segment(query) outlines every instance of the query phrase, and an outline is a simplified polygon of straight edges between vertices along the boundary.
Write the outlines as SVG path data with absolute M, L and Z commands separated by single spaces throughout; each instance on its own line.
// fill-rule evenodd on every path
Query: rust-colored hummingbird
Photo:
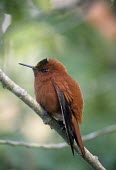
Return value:
M 43 60 L 39 62 L 36 66 L 32 66 L 20 63 L 18 64 L 28 67 L 32 68 L 34 72 L 35 80 L 34 82 L 35 94 L 37 102 L 49 113 L 56 119 L 62 121 L 65 126 L 66 131 L 72 151 L 72 152 L 74 156 L 74 149 L 73 145 L 75 140 L 78 146 L 79 147 L 83 157 L 85 157 L 85 151 L 80 132 L 79 127 L 79 123 L 83 122 L 82 121 L 83 100 L 82 94 L 80 88 L 78 84 L 67 72 L 63 64 L 58 61 L 54 59 L 43 59 Z

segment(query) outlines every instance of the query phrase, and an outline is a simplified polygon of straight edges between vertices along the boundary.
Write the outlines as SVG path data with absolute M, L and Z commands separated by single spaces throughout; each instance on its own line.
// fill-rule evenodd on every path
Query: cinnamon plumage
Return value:
M 79 125 L 82 121 L 83 100 L 81 90 L 77 82 L 67 73 L 66 69 L 63 64 L 58 61 L 54 59 L 43 59 L 43 60 L 39 62 L 36 66 L 32 66 L 20 63 L 21 65 L 29 67 L 33 69 L 35 78 L 34 82 L 35 94 L 37 102 L 49 113 L 56 119 L 62 121 L 65 126 L 66 131 L 70 146 L 71 146 L 72 153 L 74 154 L 74 145 L 73 147 L 74 141 L 75 141 L 80 149 L 80 150 L 84 158 L 85 156 L 85 151 L 80 132 Z

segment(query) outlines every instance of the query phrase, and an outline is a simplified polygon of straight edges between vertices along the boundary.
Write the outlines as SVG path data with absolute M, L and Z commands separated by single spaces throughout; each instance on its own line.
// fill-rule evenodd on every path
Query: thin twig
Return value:
M 64 142 L 60 143 L 53 144 L 55 143 L 47 144 L 32 143 L 28 143 L 23 141 L 15 141 L 7 139 L 3 140 L 1 138 L 0 143 L 0 144 L 13 146 L 17 146 L 29 148 L 36 148 L 51 149 L 59 149 L 63 148 L 68 147 L 68 144 Z M 116 125 L 111 125 L 113 126 L 109 126 L 101 130 L 93 132 L 89 134 L 82 137 L 84 142 L 85 141 L 91 140 L 97 137 L 110 134 L 114 132 L 116 132 Z
M 25 103 L 41 117 L 45 124 L 47 124 L 51 127 L 56 131 L 58 132 L 58 134 L 62 136 L 64 140 L 68 143 L 67 135 L 66 134 L 65 130 L 61 130 L 61 128 L 58 122 L 53 118 L 49 115 L 44 114 L 44 111 L 38 103 L 29 95 L 27 93 L 24 89 L 21 88 L 10 79 L 0 68 L 0 80 L 4 88 L 6 88 L 16 95 L 19 98 Z M 96 156 L 93 156 L 85 147 L 85 158 L 82 158 L 88 162 L 90 166 L 97 170 L 105 170 L 105 169 L 102 164 L 101 164 Z M 74 144 L 74 148 L 77 153 L 82 156 L 80 153 L 79 148 L 75 145 Z
M 33 143 L 29 143 L 21 141 L 19 142 L 20 141 L 6 140 L 0 140 L 0 144 L 6 144 L 12 146 L 17 146 L 29 148 L 36 148 L 51 149 L 59 149 L 64 148 L 68 146 L 67 143 L 63 142 L 65 143 L 60 143 L 56 144 L 52 143 L 54 144 L 43 144 Z
M 106 135 L 111 133 L 116 132 L 116 125 L 113 125 L 109 126 L 105 128 L 104 128 L 101 130 L 96 131 L 82 137 L 83 141 L 86 141 L 91 140 L 99 136 L 101 136 Z

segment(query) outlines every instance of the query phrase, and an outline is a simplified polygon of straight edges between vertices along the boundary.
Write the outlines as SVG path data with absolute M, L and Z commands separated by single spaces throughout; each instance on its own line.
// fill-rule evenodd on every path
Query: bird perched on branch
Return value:
M 39 62 L 36 66 L 32 66 L 20 63 L 18 64 L 32 68 L 34 72 L 35 80 L 34 82 L 35 94 L 37 102 L 49 113 L 56 119 L 62 121 L 65 126 L 66 131 L 69 142 L 73 154 L 74 156 L 74 145 L 73 147 L 74 141 L 75 141 L 80 149 L 81 152 L 83 157 L 85 157 L 85 152 L 80 132 L 79 127 L 79 123 L 83 122 L 82 121 L 83 100 L 82 94 L 79 86 L 77 82 L 73 79 L 71 77 L 67 72 L 63 64 L 58 61 L 54 59 L 43 59 L 43 60 Z

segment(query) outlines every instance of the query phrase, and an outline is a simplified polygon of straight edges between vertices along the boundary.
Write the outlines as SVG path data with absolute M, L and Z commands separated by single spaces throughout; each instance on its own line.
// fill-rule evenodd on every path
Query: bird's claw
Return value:
M 63 122 L 64 121 L 59 120 L 61 121 L 58 121 L 58 122 L 60 126 L 62 131 L 65 130 L 65 126 Z

